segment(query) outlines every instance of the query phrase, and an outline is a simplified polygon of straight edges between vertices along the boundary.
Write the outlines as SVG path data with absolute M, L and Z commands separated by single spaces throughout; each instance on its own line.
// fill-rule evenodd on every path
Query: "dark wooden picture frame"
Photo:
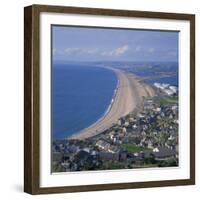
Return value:
M 195 184 L 195 16 L 191 14 L 181 14 L 171 13 L 151 12 L 118 10 L 89 8 L 69 7 L 58 6 L 38 5 L 33 5 L 31 6 L 25 7 L 24 12 L 24 191 L 31 194 L 40 194 L 55 193 L 72 192 L 95 191 L 102 190 L 123 189 L 157 187 L 166 186 L 189 185 Z M 95 185 L 89 185 L 58 187 L 41 188 L 40 185 L 40 121 L 40 104 L 39 100 L 40 96 L 40 81 L 39 77 L 40 73 L 40 54 L 39 50 L 40 34 L 40 12 L 82 14 L 108 16 L 135 17 L 146 18 L 163 19 L 186 20 L 190 22 L 190 179 L 177 180 L 141 182 L 105 184 Z

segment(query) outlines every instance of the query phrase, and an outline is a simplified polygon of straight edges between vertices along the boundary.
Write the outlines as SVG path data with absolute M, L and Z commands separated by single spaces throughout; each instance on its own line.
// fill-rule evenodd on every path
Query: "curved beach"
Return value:
M 150 97 L 154 95 L 154 91 L 151 87 L 151 86 L 144 83 L 133 74 L 124 72 L 124 71 L 112 68 L 108 68 L 113 70 L 117 74 L 118 80 L 118 84 L 116 92 L 113 98 L 110 106 L 109 109 L 103 117 L 96 122 L 90 126 L 75 134 L 68 138 L 69 139 L 76 139 L 80 140 L 88 138 L 96 135 L 104 131 L 109 128 L 115 123 L 116 123 L 118 119 L 128 114 L 133 111 L 136 107 L 138 105 L 142 103 L 143 97 Z

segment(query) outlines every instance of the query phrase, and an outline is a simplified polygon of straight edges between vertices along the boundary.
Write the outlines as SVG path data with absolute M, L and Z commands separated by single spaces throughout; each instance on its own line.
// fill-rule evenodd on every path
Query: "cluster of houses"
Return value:
M 170 96 L 175 95 L 177 95 L 178 89 L 176 86 L 171 86 L 170 84 L 160 83 L 155 83 L 153 84 L 155 88 L 159 89 L 166 94 Z
M 178 166 L 178 105 L 174 103 L 167 105 L 161 105 L 159 102 L 159 96 L 144 100 L 142 107 L 138 112 L 130 114 L 118 120 L 114 126 L 95 137 L 80 141 L 81 140 L 64 140 L 54 141 L 53 146 L 53 171 L 76 171 L 89 170 L 112 169 L 113 163 L 120 164 L 120 168 L 130 168 L 141 167 L 148 164 L 154 164 L 154 166 Z M 126 148 L 126 145 L 130 145 L 133 149 Z M 167 162 L 173 160 L 172 165 Z

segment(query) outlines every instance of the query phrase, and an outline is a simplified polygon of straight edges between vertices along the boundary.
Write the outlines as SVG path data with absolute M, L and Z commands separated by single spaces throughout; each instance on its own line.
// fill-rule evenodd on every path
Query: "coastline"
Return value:
M 117 81 L 117 85 L 114 91 L 112 98 L 108 107 L 102 116 L 94 123 L 87 128 L 89 128 L 100 121 L 109 113 L 112 108 L 112 106 L 114 102 L 116 96 L 119 86 L 119 78 Z
M 116 73 L 118 80 L 117 86 L 115 90 L 109 106 L 103 116 L 94 123 L 88 127 L 84 129 L 79 132 L 72 135 L 65 139 L 74 139 L 81 140 L 97 135 L 102 132 L 113 126 L 113 124 L 117 122 L 118 119 L 125 116 L 134 110 L 142 101 L 144 97 L 149 97 L 154 96 L 154 92 L 153 88 L 149 85 L 144 83 L 141 79 L 137 78 L 134 74 L 128 73 L 118 69 L 111 68 L 105 67 L 108 69 L 112 70 Z

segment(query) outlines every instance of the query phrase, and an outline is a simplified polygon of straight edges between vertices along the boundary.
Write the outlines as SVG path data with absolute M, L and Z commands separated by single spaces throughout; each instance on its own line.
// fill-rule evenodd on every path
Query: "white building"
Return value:
M 174 92 L 172 90 L 168 89 L 164 89 L 163 91 L 168 95 L 170 96 L 174 94 Z
M 177 87 L 175 86 L 169 86 L 169 89 L 175 93 L 177 93 Z
M 165 93 L 170 96 L 177 93 L 178 90 L 176 86 L 170 86 L 169 84 L 155 83 L 154 82 L 154 86 L 159 89 Z

